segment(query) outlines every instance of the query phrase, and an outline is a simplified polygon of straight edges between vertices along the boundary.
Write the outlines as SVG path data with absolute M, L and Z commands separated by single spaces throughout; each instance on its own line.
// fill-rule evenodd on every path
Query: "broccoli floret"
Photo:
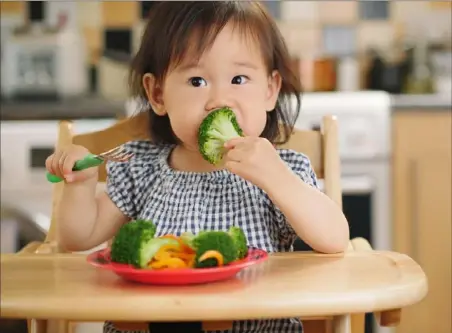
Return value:
M 140 220 L 134 220 L 122 226 L 114 238 L 113 242 L 112 242 L 110 255 L 113 262 L 132 265 L 136 267 L 140 267 L 145 258 L 146 253 L 149 252 L 148 247 L 149 242 L 153 239 L 156 231 L 156 226 L 152 221 Z
M 233 238 L 227 232 L 221 231 L 203 231 L 196 235 L 192 240 L 192 244 L 196 252 L 195 259 L 195 263 L 196 267 L 200 268 L 207 267 L 214 267 L 218 265 L 215 259 L 211 258 L 201 261 L 198 260 L 204 253 L 210 250 L 215 250 L 222 254 L 223 258 L 223 263 L 226 265 L 231 262 L 237 259 L 237 250 L 234 243 Z
M 236 226 L 234 226 L 229 229 L 229 233 L 235 245 L 235 247 L 237 251 L 237 257 L 238 259 L 242 259 L 246 256 L 248 252 L 247 239 L 245 234 L 242 229 Z
M 214 165 L 218 164 L 222 160 L 224 153 L 224 143 L 232 138 L 243 136 L 243 132 L 238 123 L 234 112 L 228 108 L 221 108 L 212 112 L 204 119 L 199 128 L 198 137 L 199 150 L 205 160 Z

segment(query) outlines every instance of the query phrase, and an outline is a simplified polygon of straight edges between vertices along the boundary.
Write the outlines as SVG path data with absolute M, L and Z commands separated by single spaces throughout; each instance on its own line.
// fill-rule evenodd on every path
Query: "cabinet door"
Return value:
M 402 316 L 402 322 L 398 333 L 421 333 L 425 332 L 446 333 L 452 332 L 450 323 L 451 305 L 451 178 L 451 161 L 445 156 L 428 156 L 424 158 L 410 159 L 408 163 L 407 174 L 409 178 L 409 204 L 411 229 L 407 230 L 410 241 L 410 248 L 409 255 L 420 264 L 428 277 L 429 289 L 427 296 L 422 302 L 405 310 Z
M 401 323 L 396 333 L 422 333 L 426 332 L 445 333 L 452 333 L 450 316 L 451 308 L 451 186 L 451 113 L 426 115 L 413 113 L 411 116 L 405 115 L 395 120 L 394 153 L 394 234 L 395 250 L 409 255 L 421 265 L 428 278 L 429 290 L 424 301 L 403 310 Z

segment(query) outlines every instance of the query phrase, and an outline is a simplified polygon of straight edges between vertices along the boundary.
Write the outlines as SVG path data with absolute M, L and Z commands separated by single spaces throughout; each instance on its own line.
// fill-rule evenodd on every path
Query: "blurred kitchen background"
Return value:
M 406 311 L 396 333 L 451 333 L 451 139 L 451 38 L 452 32 L 451 1 L 263 1 L 277 21 L 285 37 L 292 56 L 294 69 L 299 70 L 304 89 L 301 115 L 296 127 L 318 129 L 321 115 L 335 113 L 339 118 L 344 210 L 350 223 L 352 237 L 366 237 L 375 249 L 389 249 L 407 253 L 421 264 L 429 277 L 430 291 L 425 301 Z M 59 119 L 74 120 L 74 132 L 87 132 L 104 128 L 139 110 L 139 102 L 128 99 L 126 80 L 128 63 L 136 50 L 145 24 L 145 18 L 153 3 L 148 1 L 1 1 L 1 249 L 2 253 L 17 251 L 29 242 L 44 239 L 50 223 L 52 186 L 45 180 L 44 162 L 53 149 Z M 0 330 L 12 333 L 25 332 L 24 322 L 1 320 Z M 99 324 L 86 324 L 77 330 L 82 333 L 100 332 Z M 389 332 L 374 328 L 369 316 L 365 333 Z

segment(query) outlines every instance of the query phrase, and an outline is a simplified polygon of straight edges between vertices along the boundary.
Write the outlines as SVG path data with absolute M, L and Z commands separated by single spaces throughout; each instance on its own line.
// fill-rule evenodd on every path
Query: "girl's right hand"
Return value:
M 79 171 L 71 171 L 76 161 L 83 159 L 86 155 L 90 153 L 85 147 L 78 145 L 69 145 L 62 149 L 58 149 L 46 159 L 46 167 L 49 173 L 50 173 L 66 180 L 66 182 L 81 182 L 97 177 L 98 171 L 98 167 L 94 167 Z

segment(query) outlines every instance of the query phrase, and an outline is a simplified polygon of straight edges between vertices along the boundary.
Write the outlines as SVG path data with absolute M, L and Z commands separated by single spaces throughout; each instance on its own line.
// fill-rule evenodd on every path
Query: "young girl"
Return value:
M 240 1 L 232 2 L 170 2 L 157 2 L 152 9 L 140 48 L 132 64 L 130 78 L 133 95 L 147 101 L 149 106 L 151 141 L 138 141 L 126 143 L 125 148 L 136 155 L 130 162 L 107 164 L 108 176 L 106 192 L 95 198 L 97 172 L 95 168 L 78 172 L 71 172 L 74 162 L 89 152 L 84 147 L 72 146 L 56 151 L 45 163 L 50 172 L 65 177 L 66 182 L 59 212 L 60 240 L 68 250 L 77 251 L 90 249 L 113 238 L 119 227 L 132 219 L 151 219 L 157 226 L 157 234 L 178 234 L 209 229 L 226 229 L 233 225 L 240 226 L 246 233 L 249 245 L 271 252 L 290 251 L 297 235 L 317 251 L 331 253 L 345 251 L 349 239 L 348 224 L 340 208 L 317 189 L 316 177 L 307 156 L 290 150 L 275 149 L 274 145 L 289 140 L 300 105 L 300 90 L 298 77 L 292 72 L 288 51 L 275 23 L 257 2 Z M 235 113 L 246 136 L 226 143 L 227 152 L 221 167 L 215 167 L 204 160 L 197 149 L 197 130 L 202 120 L 211 111 L 224 106 L 230 107 Z M 231 333 L 301 333 L 303 327 L 298 319 L 236 321 Z M 121 332 L 107 321 L 103 331 L 111 333 Z M 298 102 L 294 109 L 293 97 Z

